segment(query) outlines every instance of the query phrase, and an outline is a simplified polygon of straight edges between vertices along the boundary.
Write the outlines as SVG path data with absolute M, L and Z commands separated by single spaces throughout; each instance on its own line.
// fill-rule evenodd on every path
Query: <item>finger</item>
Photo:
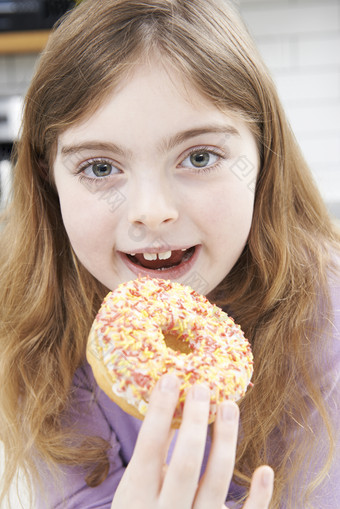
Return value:
M 239 410 L 237 405 L 229 400 L 219 405 L 214 427 L 212 444 L 205 473 L 201 480 L 194 505 L 195 509 L 203 509 L 209 507 L 221 507 L 225 502 L 233 473 L 238 432 L 239 414 Z
M 249 496 L 243 509 L 267 509 L 269 505 L 272 496 L 274 481 L 274 473 L 272 469 L 268 466 L 261 466 L 253 474 Z
M 208 388 L 202 385 L 195 385 L 188 393 L 184 407 L 182 423 L 179 431 L 176 444 L 164 482 L 160 496 L 161 507 L 163 502 L 167 501 L 167 507 L 192 507 L 198 484 L 205 447 L 208 425 L 208 421 L 210 401 L 210 392 Z
M 164 375 L 157 384 L 151 395 L 150 400 L 149 407 L 140 431 L 138 437 L 133 455 L 129 465 L 130 475 L 132 469 L 133 478 L 138 478 L 141 484 L 157 486 L 157 492 L 161 487 L 163 467 L 168 448 L 171 435 L 171 424 L 178 397 L 179 389 L 179 380 L 173 375 Z

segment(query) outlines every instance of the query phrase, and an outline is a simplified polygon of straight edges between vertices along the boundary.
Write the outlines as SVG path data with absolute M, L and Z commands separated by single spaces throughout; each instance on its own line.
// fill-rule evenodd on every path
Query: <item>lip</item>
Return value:
M 177 279 L 187 274 L 195 263 L 198 257 L 201 247 L 200 245 L 195 245 L 195 250 L 193 254 L 190 259 L 172 268 L 167 269 L 163 270 L 157 270 L 147 269 L 141 266 L 139 266 L 130 261 L 126 254 L 118 250 L 117 253 L 124 264 L 137 276 L 146 276 L 163 279 Z M 163 248 L 149 249 L 134 251 L 132 252 L 136 253 L 145 252 L 149 253 L 162 252 Z M 186 248 L 181 247 L 181 248 L 174 249 L 176 248 L 170 249 L 168 245 L 164 250 L 173 250 L 188 249 L 194 246 L 189 246 Z

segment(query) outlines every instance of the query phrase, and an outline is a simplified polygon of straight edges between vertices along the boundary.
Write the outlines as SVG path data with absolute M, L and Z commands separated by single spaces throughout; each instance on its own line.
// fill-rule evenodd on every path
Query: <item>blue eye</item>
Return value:
M 211 151 L 205 150 L 196 150 L 189 155 L 189 156 L 185 158 L 181 164 L 181 166 L 185 167 L 198 169 L 203 168 L 209 167 L 214 165 L 220 160 L 222 156 L 218 154 Z
M 94 179 L 97 178 L 102 178 L 107 177 L 111 175 L 120 173 L 120 170 L 108 161 L 104 160 L 94 160 L 92 161 L 88 161 L 81 166 L 80 170 L 84 176 Z
M 104 177 L 110 175 L 112 171 L 112 166 L 110 163 L 104 162 L 98 162 L 100 163 L 96 163 L 91 166 L 93 174 L 98 177 Z

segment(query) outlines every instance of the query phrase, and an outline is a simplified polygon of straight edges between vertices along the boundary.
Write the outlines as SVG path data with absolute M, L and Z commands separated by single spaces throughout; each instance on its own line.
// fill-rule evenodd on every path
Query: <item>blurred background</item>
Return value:
M 242 15 L 277 85 L 280 96 L 294 131 L 330 212 L 340 220 L 340 0 L 234 0 Z M 12 144 L 19 130 L 22 101 L 34 71 L 36 63 L 48 37 L 50 28 L 66 11 L 74 6 L 74 0 L 0 0 L 0 208 L 10 190 L 11 166 L 9 161 Z M 17 509 L 21 507 L 14 494 L 10 509 Z M 4 465 L 0 446 L 0 476 Z M 24 486 L 19 491 L 24 495 Z
M 11 176 L 11 168 L 9 160 L 13 142 L 17 136 L 19 128 L 23 99 L 34 71 L 35 65 L 40 53 L 45 45 L 51 28 L 61 17 L 77 3 L 73 0 L 0 0 L 0 210 L 3 206 L 10 190 Z
M 293 129 L 313 173 L 315 179 L 331 213 L 340 219 L 340 0 L 239 0 L 237 4 L 275 81 L 282 101 Z

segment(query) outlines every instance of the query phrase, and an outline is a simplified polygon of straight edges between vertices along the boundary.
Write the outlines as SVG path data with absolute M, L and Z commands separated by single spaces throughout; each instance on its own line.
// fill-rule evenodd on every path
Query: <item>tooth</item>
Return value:
M 151 253 L 143 253 L 143 255 L 145 259 L 146 260 L 150 261 L 157 260 L 157 254 Z
M 170 258 L 171 256 L 171 251 L 166 251 L 168 252 L 164 252 L 158 253 L 158 258 L 161 260 L 165 260 Z
M 130 253 L 130 256 L 135 256 L 136 253 Z

